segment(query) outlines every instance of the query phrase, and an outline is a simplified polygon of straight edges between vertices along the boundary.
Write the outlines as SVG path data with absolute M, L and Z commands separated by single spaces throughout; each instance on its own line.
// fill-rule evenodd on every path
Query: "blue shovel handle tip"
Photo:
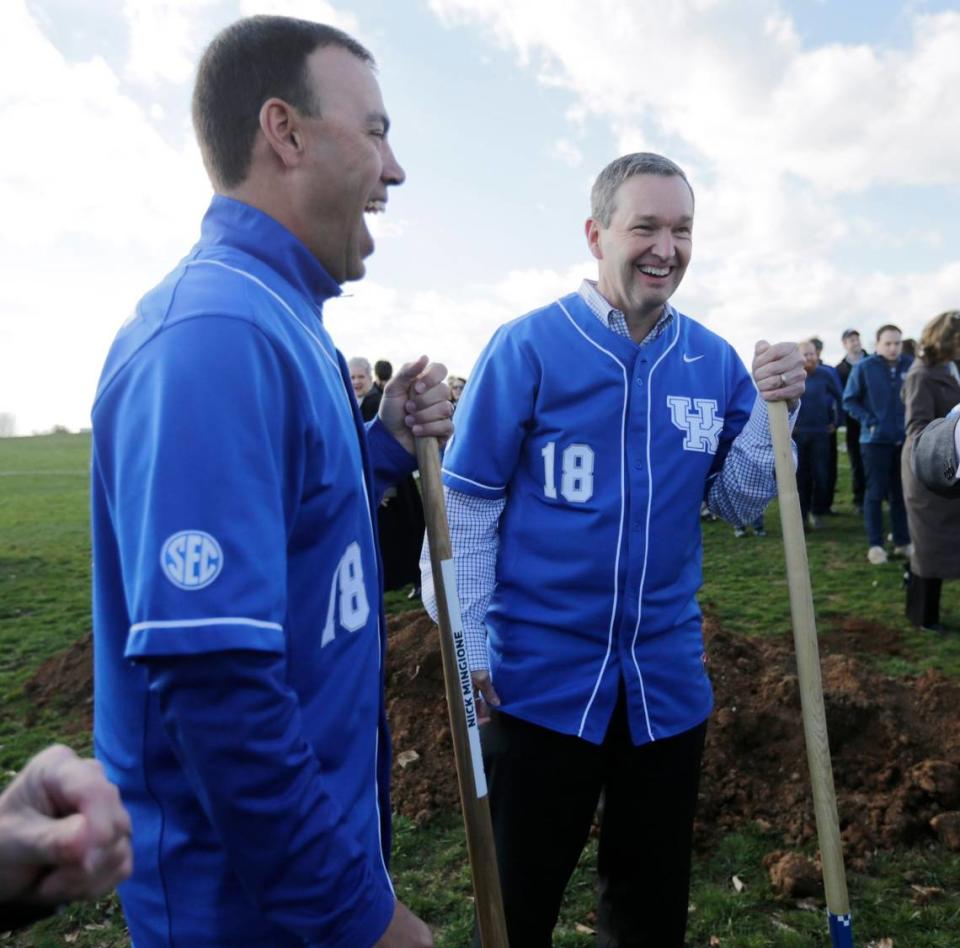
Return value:
M 851 914 L 837 915 L 832 913 L 828 913 L 830 935 L 832 948 L 853 948 L 853 933 L 852 918 Z

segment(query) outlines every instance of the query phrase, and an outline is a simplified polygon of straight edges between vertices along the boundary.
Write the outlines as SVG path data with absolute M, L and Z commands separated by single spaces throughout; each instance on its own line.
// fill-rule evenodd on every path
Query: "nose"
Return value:
M 381 178 L 387 185 L 400 185 L 406 180 L 406 174 L 404 170 L 397 160 L 390 145 L 385 143 L 384 148 L 384 156 L 383 170 Z
M 655 254 L 665 261 L 673 258 L 675 249 L 675 245 L 672 233 L 668 228 L 663 228 L 657 232 L 652 249 Z

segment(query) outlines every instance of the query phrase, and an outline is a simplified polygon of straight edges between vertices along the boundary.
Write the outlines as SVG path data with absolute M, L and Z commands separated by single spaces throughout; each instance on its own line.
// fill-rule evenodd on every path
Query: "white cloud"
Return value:
M 566 138 L 561 138 L 554 142 L 550 150 L 550 154 L 558 160 L 572 167 L 578 167 L 583 163 L 584 157 L 580 148 L 573 142 Z
M 8 146 L 0 154 L 0 202 L 8 225 L 0 234 L 0 333 L 0 410 L 16 412 L 21 432 L 60 423 L 75 427 L 86 424 L 97 377 L 111 337 L 144 290 L 158 280 L 187 249 L 210 193 L 193 143 L 178 151 L 154 130 L 143 109 L 123 91 L 120 80 L 101 58 L 69 64 L 45 36 L 20 2 L 4 6 L 0 28 L 10 42 L 0 62 L 0 85 L 7 93 L 0 101 L 0 123 L 15 131 L 16 148 Z
M 457 295 L 432 290 L 404 293 L 367 281 L 346 287 L 346 298 L 330 301 L 325 307 L 325 323 L 342 351 L 348 356 L 361 355 L 371 359 L 388 358 L 396 365 L 415 358 L 424 352 L 436 361 L 441 361 L 454 373 L 468 375 L 480 352 L 498 326 L 575 289 L 583 277 L 591 274 L 595 268 L 586 262 L 563 272 L 550 270 L 512 271 L 495 284 L 467 286 Z
M 215 0 L 125 0 L 123 11 L 129 30 L 129 48 L 126 70 L 127 77 L 134 81 L 153 87 L 166 83 L 186 84 L 191 78 L 204 38 L 195 27 L 200 14 Z
M 471 43 L 486 34 L 526 63 L 530 77 L 570 93 L 563 115 L 537 115 L 545 130 L 543 150 L 589 174 L 584 158 L 598 121 L 609 125 L 621 149 L 653 148 L 678 157 L 696 185 L 698 214 L 694 261 L 676 303 L 732 340 L 746 358 L 756 337 L 794 338 L 818 331 L 839 358 L 839 330 L 856 323 L 865 333 L 890 318 L 914 336 L 925 320 L 960 300 L 960 265 L 949 262 L 950 228 L 904 207 L 902 218 L 888 234 L 852 214 L 839 198 L 881 184 L 960 184 L 960 132 L 953 100 L 960 76 L 960 13 L 913 16 L 913 37 L 902 50 L 840 44 L 806 49 L 778 0 L 673 0 L 652 17 L 627 0 L 495 0 L 431 0 L 431 8 Z M 123 0 L 111 26 L 130 41 L 106 57 L 70 62 L 42 30 L 22 0 L 1 3 L 0 120 L 7 133 L 0 157 L 0 200 L 5 224 L 0 237 L 0 411 L 16 411 L 22 431 L 54 424 L 83 425 L 108 342 L 138 297 L 167 271 L 191 244 L 210 193 L 186 117 L 190 81 L 201 50 L 218 29 L 242 14 L 279 13 L 330 22 L 378 49 L 347 5 L 311 0 Z M 403 252 L 438 260 L 436 289 L 412 294 L 365 281 L 329 308 L 328 322 L 344 352 L 400 360 L 417 354 L 426 339 L 429 353 L 465 374 L 497 325 L 576 287 L 594 269 L 589 258 L 569 269 L 532 270 L 523 266 L 490 283 L 453 288 L 443 282 L 442 256 L 431 217 L 371 221 L 377 241 L 403 241 Z M 895 272 L 846 274 L 837 253 L 852 244 L 891 250 L 923 247 Z M 544 195 L 516 195 L 516 214 L 531 214 Z M 396 35 L 389 42 L 419 55 L 416 36 Z M 582 208 L 571 211 L 579 228 Z
M 831 190 L 862 189 L 875 184 L 960 184 L 960 124 L 956 111 L 956 90 L 960 84 L 960 12 L 915 17 L 913 44 L 908 50 L 878 51 L 865 46 L 829 46 L 796 56 L 771 100 L 771 123 L 784 168 Z
M 164 83 L 185 84 L 192 80 L 196 64 L 203 50 L 216 31 L 235 19 L 256 14 L 289 16 L 326 23 L 352 33 L 357 30 L 358 24 L 356 17 L 337 8 L 325 0 L 238 0 L 230 14 L 222 0 L 125 0 L 123 11 L 129 30 L 130 41 L 126 75 L 130 80 L 152 87 Z
M 239 2 L 231 10 L 217 0 L 127 0 L 122 13 L 129 31 L 129 55 L 119 75 L 100 57 L 69 63 L 21 0 L 6 0 L 0 9 L 0 32 L 4 37 L 4 56 L 0 58 L 0 121 L 10 134 L 0 155 L 0 201 L 6 225 L 0 235 L 0 409 L 16 413 L 21 434 L 60 423 L 73 428 L 87 425 L 97 379 L 111 338 L 140 296 L 168 272 L 194 241 L 211 191 L 192 134 L 181 135 L 184 144 L 173 144 L 156 128 L 166 112 L 163 96 L 177 85 L 186 128 L 187 92 L 200 51 L 216 30 L 246 12 L 273 12 L 321 19 L 350 30 L 356 19 L 323 2 Z M 379 227 L 381 238 L 394 238 L 403 230 L 401 220 Z
M 698 194 L 694 263 L 677 301 L 733 341 L 744 355 L 758 336 L 798 338 L 820 330 L 828 341 L 852 320 L 868 327 L 891 318 L 902 319 L 908 332 L 960 298 L 960 268 L 933 260 L 929 272 L 848 275 L 836 263 L 836 252 L 855 240 L 867 246 L 890 247 L 919 232 L 932 249 L 941 238 L 935 222 L 912 217 L 908 207 L 896 232 L 885 233 L 855 216 L 836 199 L 880 185 L 960 185 L 960 121 L 954 103 L 960 80 L 960 12 L 913 16 L 912 42 L 902 50 L 838 44 L 805 49 L 793 23 L 776 0 L 675 0 L 651 16 L 628 0 L 606 0 L 590 5 L 549 0 L 431 0 L 430 7 L 449 27 L 482 27 L 548 85 L 566 89 L 575 97 L 566 115 L 572 132 L 580 132 L 588 115 L 608 122 L 622 151 L 653 150 L 671 154 L 688 169 Z
M 628 0 L 611 0 L 591 5 L 540 0 L 431 0 L 431 8 L 448 24 L 487 26 L 501 45 L 515 49 L 522 63 L 535 61 L 542 81 L 572 90 L 585 110 L 608 119 L 617 127 L 639 128 L 653 141 L 681 143 L 703 167 L 720 169 L 745 163 L 766 165 L 831 189 L 861 188 L 877 183 L 960 182 L 960 129 L 953 104 L 960 77 L 960 12 L 914 17 L 913 45 L 905 50 L 877 50 L 865 45 L 834 45 L 805 50 L 793 25 L 774 0 L 676 0 L 653 18 Z
M 338 8 L 325 0 L 240 0 L 240 15 L 247 16 L 256 14 L 288 16 L 320 22 L 336 27 L 360 38 L 360 23 L 353 14 Z

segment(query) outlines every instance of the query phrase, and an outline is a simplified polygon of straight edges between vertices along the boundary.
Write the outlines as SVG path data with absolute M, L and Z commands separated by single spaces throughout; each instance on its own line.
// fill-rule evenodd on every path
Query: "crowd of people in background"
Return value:
M 394 591 L 413 585 L 408 598 L 417 599 L 420 595 L 419 553 L 425 528 L 423 505 L 414 474 L 403 478 L 384 492 L 378 512 L 378 530 L 380 551 L 383 565 L 384 591 Z M 369 360 L 363 357 L 352 357 L 348 364 L 352 387 L 364 421 L 369 422 L 377 416 L 384 388 L 393 375 L 393 366 L 388 360 L 378 360 L 372 367 Z
M 834 517 L 838 459 L 838 434 L 841 430 L 850 468 L 853 512 L 864 517 L 868 563 L 879 566 L 894 558 L 905 562 L 906 618 L 924 630 L 943 633 L 939 607 L 942 579 L 960 577 L 960 506 L 925 486 L 914 472 L 914 447 L 924 429 L 960 405 L 960 311 L 946 311 L 927 323 L 918 342 L 903 338 L 900 328 L 888 322 L 875 331 L 873 354 L 865 352 L 858 329 L 849 328 L 841 334 L 845 357 L 834 367 L 822 361 L 823 342 L 816 336 L 799 343 L 807 374 L 806 387 L 792 436 L 797 450 L 797 489 L 806 533 L 824 529 L 827 517 Z M 762 515 L 751 527 L 755 536 L 766 536 Z M 747 525 L 734 523 L 734 536 L 741 538 L 748 535 Z M 883 503 L 889 509 L 890 531 L 885 530 Z
M 407 598 L 418 599 L 421 593 L 419 559 L 425 526 L 421 496 L 416 483 L 416 475 L 410 475 L 386 491 L 380 505 L 378 517 L 378 528 L 381 554 L 383 562 L 385 591 L 394 591 L 413 586 Z M 351 383 L 363 420 L 367 423 L 377 416 L 384 387 L 394 374 L 392 364 L 386 360 L 379 360 L 372 364 L 366 357 L 356 356 L 349 360 L 348 365 Z M 466 378 L 450 374 L 447 380 L 451 403 L 454 410 L 466 384 Z
M 904 562 L 908 620 L 922 629 L 943 633 L 939 607 L 942 579 L 960 577 L 960 508 L 922 485 L 913 472 L 912 447 L 925 428 L 960 403 L 960 313 L 948 310 L 925 325 L 920 340 L 903 339 L 900 328 L 890 323 L 880 326 L 873 335 L 872 354 L 864 348 L 859 330 L 848 327 L 840 337 L 845 356 L 834 366 L 822 361 L 823 341 L 815 335 L 799 344 L 807 372 L 806 387 L 793 432 L 797 453 L 797 485 L 805 532 L 809 534 L 826 528 L 828 519 L 838 515 L 835 508 L 840 440 L 849 461 L 852 511 L 864 519 L 868 563 L 879 566 L 893 559 Z M 385 498 L 379 525 L 389 591 L 414 583 L 411 599 L 421 595 L 416 565 L 423 531 L 421 501 L 412 483 Z M 375 417 L 384 384 L 392 375 L 391 363 L 358 357 L 349 361 L 351 380 L 364 420 Z M 767 536 L 762 512 L 752 523 L 734 523 L 734 537 Z M 467 380 L 452 373 L 447 380 L 454 411 Z M 889 511 L 889 533 L 884 520 L 884 503 Z M 704 510 L 705 518 L 717 519 Z

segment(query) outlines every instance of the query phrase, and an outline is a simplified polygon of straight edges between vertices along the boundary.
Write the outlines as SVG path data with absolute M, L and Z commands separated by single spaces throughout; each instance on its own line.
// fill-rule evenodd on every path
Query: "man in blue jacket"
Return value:
M 96 751 L 132 816 L 135 871 L 120 893 L 134 943 L 140 948 L 159 946 L 425 946 L 434 943 L 426 926 L 396 900 L 390 878 L 389 744 L 383 696 L 385 633 L 376 532 L 376 507 L 385 485 L 414 469 L 413 435 L 451 433 L 446 370 L 423 359 L 403 367 L 384 392 L 377 418 L 363 425 L 345 363 L 323 325 L 322 308 L 345 281 L 361 279 L 373 243 L 363 215 L 384 210 L 389 189 L 405 180 L 387 139 L 389 123 L 367 51 L 347 35 L 320 24 L 280 17 L 251 17 L 217 35 L 200 62 L 193 100 L 194 124 L 215 195 L 203 221 L 200 240 L 173 272 L 145 296 L 118 334 L 105 365 L 94 406 L 93 505 Z
M 701 584 L 700 502 L 732 522 L 752 522 L 775 492 L 766 400 L 799 398 L 806 376 L 795 344 L 757 342 L 751 375 L 729 343 L 669 304 L 692 256 L 694 193 L 682 169 L 665 157 L 642 152 L 614 160 L 597 176 L 585 232 L 600 278 L 500 328 L 480 357 L 457 408 L 456 434 L 444 459 L 444 478 L 468 656 L 475 683 L 492 711 L 482 737 L 510 944 L 527 948 L 549 948 L 564 888 L 585 843 L 601 792 L 604 806 L 598 856 L 600 944 L 682 947 L 687 915 L 691 840 L 701 754 L 713 696 L 705 664 L 697 591 Z M 425 603 L 430 607 L 429 573 L 424 574 Z
M 864 515 L 868 539 L 867 559 L 876 566 L 888 561 L 884 546 L 883 499 L 889 500 L 895 556 L 910 556 L 911 549 L 901 481 L 900 458 L 905 435 L 905 410 L 901 395 L 903 380 L 912 360 L 902 354 L 902 336 L 899 328 L 888 323 L 877 330 L 875 354 L 863 359 L 853 366 L 843 396 L 842 409 L 861 423 L 860 445 L 866 480 Z
M 831 458 L 830 446 L 836 430 L 842 397 L 835 370 L 822 365 L 814 340 L 799 343 L 800 353 L 804 359 L 807 376 L 804 394 L 793 433 L 798 455 L 797 477 L 799 498 L 804 525 L 818 528 L 821 524 L 821 518 L 829 513 L 833 481 L 830 468 Z

